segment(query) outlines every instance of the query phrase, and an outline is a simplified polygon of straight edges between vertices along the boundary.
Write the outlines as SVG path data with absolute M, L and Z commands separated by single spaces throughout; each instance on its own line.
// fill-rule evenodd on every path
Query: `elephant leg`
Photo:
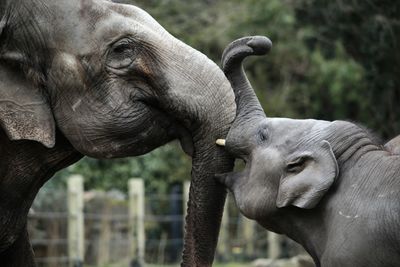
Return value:
M 36 267 L 34 259 L 34 253 L 29 240 L 29 236 L 26 227 L 21 231 L 21 233 L 17 240 L 8 248 L 0 254 L 0 266 L 5 267 Z

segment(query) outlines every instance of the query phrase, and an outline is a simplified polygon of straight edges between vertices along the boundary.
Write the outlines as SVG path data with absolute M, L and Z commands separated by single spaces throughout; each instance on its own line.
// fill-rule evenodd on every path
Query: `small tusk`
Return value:
M 221 146 L 225 146 L 226 144 L 226 140 L 224 139 L 217 139 L 216 142 L 217 145 Z

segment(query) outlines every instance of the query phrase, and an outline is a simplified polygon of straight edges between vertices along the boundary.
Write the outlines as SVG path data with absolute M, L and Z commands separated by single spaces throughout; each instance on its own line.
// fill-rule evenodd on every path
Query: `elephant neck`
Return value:
M 48 149 L 38 143 L 31 141 L 10 141 L 3 130 L 0 129 L 0 223 L 0 252 L 5 249 L 13 243 L 25 226 L 29 209 L 40 188 L 57 171 L 79 160 L 82 156 L 73 149 L 72 147 L 62 136 L 58 135 L 58 142 L 54 148 Z
M 271 214 L 266 218 L 259 222 L 261 226 L 270 231 L 287 236 L 298 243 L 309 253 L 317 264 L 324 252 L 327 241 L 327 233 L 326 231 L 324 217 L 319 215 L 315 208 L 310 210 L 303 209 L 299 209 L 295 207 L 287 207 L 282 210 L 280 210 L 273 214 Z

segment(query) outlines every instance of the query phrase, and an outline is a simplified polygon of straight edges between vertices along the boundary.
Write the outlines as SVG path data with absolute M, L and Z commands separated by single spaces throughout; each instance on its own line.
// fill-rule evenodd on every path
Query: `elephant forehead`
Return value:
M 137 17 L 126 17 L 118 13 L 113 13 L 106 18 L 102 20 L 97 22 L 96 26 L 93 30 L 93 41 L 101 44 L 104 43 L 108 44 L 111 43 L 117 39 L 129 35 L 141 41 L 145 41 L 148 43 L 153 43 L 154 45 L 158 45 L 164 40 L 161 40 L 161 35 L 164 34 L 163 39 L 169 34 L 160 26 L 156 27 L 150 22 L 142 21 L 137 20 Z
M 120 36 L 131 34 L 142 36 L 149 35 L 153 32 L 166 32 L 153 18 L 144 11 L 134 6 L 124 5 L 101 0 L 94 1 L 88 0 L 71 0 L 67 1 L 57 0 L 49 0 L 46 4 L 46 12 L 37 16 L 42 29 L 47 29 L 51 33 L 49 36 L 49 46 L 76 54 L 87 54 L 112 41 Z
M 47 47 L 70 52 L 72 47 L 84 48 L 87 44 L 92 33 L 98 21 L 110 15 L 104 6 L 97 4 L 89 5 L 89 1 L 67 0 L 69 1 L 57 0 L 44 0 L 42 1 L 30 1 L 33 3 L 28 7 L 26 1 L 20 1 L 24 7 L 18 7 L 19 18 L 24 21 L 25 28 L 23 30 L 24 34 L 30 33 L 30 38 L 44 42 Z M 90 17 L 85 13 L 91 13 Z
M 301 120 L 297 119 L 281 118 L 270 118 L 269 122 L 272 128 L 276 129 L 278 131 L 288 131 L 296 129 L 300 129 L 301 130 L 310 128 L 318 122 L 319 121 L 311 119 Z
M 269 121 L 269 127 L 272 137 L 274 145 L 287 144 L 292 141 L 297 142 L 301 138 L 305 137 L 311 133 L 312 135 L 317 134 L 332 123 L 328 121 L 308 119 L 303 120 L 283 118 L 270 118 Z

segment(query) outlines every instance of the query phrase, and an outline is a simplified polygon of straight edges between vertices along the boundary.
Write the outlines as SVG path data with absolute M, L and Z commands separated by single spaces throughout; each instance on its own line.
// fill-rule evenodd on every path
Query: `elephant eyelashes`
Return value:
M 111 68 L 116 69 L 120 69 L 127 68 L 134 62 L 136 54 L 135 47 L 134 49 L 134 44 L 130 41 L 126 39 L 123 39 L 113 44 L 108 54 L 107 59 L 107 65 Z

